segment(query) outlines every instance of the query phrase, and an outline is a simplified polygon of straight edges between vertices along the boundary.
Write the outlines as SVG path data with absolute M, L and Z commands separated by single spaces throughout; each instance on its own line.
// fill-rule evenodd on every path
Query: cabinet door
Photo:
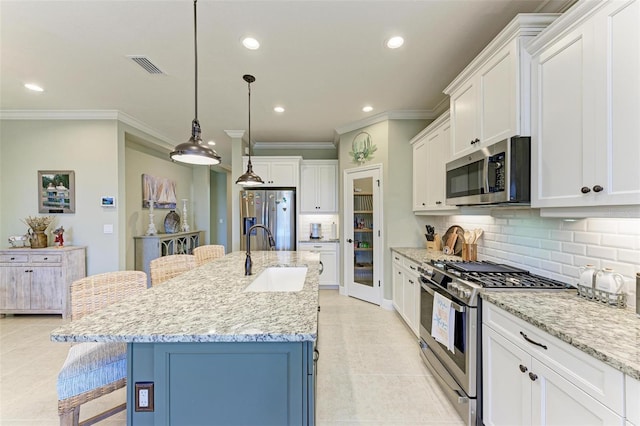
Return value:
M 279 186 L 294 187 L 298 185 L 297 179 L 298 173 L 296 173 L 296 169 L 300 166 L 296 163 L 292 162 L 278 161 L 271 162 L 270 172 L 271 170 L 270 180 L 274 185 Z
M 597 425 L 624 425 L 624 419 L 616 414 L 608 408 L 576 387 L 543 363 L 533 357 L 531 365 L 531 370 L 535 375 L 531 381 L 532 391 L 532 423 L 538 425 L 574 425 L 578 426 Z
M 531 358 L 529 354 L 509 341 L 493 329 L 485 325 L 482 329 L 483 354 L 482 358 L 483 378 L 483 420 L 486 425 L 508 425 L 531 425 L 531 383 L 528 373 L 530 372 Z
M 316 197 L 319 209 L 317 210 L 324 213 L 337 212 L 337 167 L 334 165 L 317 165 L 317 174 Z
M 7 309 L 26 310 L 30 309 L 30 298 L 31 294 L 30 285 L 30 267 L 12 267 L 0 267 L 0 309 Z
M 317 194 L 318 185 L 317 180 L 317 166 L 313 165 L 302 165 L 300 178 L 301 180 L 300 202 L 301 212 L 317 212 L 318 209 Z
M 261 161 L 257 161 L 254 159 L 252 159 L 252 165 L 254 173 L 260 177 L 264 182 L 265 184 L 272 183 L 270 164 L 267 162 Z M 245 164 L 244 170 L 246 170 L 246 166 Z
M 403 279 L 403 309 L 405 321 L 411 330 L 417 335 L 417 329 L 416 324 L 417 320 L 416 305 L 416 288 L 419 284 L 416 276 L 405 271 Z
M 61 310 L 63 301 L 62 274 L 62 267 L 31 267 L 31 293 L 30 297 L 31 305 L 31 309 L 38 310 Z
M 404 278 L 404 274 L 401 268 L 398 265 L 394 264 L 392 266 L 392 286 L 393 292 L 392 296 L 393 300 L 393 305 L 398 313 L 403 314 L 404 310 L 404 305 L 403 301 L 404 295 L 403 282 Z
M 429 180 L 429 171 L 436 161 L 429 161 L 427 140 L 423 140 L 415 143 L 412 148 L 413 150 L 412 158 L 413 162 L 413 210 L 416 211 L 426 210 L 428 201 L 427 198 L 427 193 L 432 184 Z M 437 137 L 437 134 L 431 137 Z
M 481 145 L 485 146 L 519 134 L 517 130 L 515 80 L 517 78 L 516 41 L 514 41 L 493 57 L 483 68 L 479 73 L 478 97 L 479 103 L 478 107 Z
M 593 146 L 594 135 L 593 128 L 595 99 L 591 98 L 584 88 L 594 84 L 595 67 L 591 66 L 593 46 L 591 27 L 586 24 L 565 36 L 549 47 L 533 60 L 534 110 L 534 125 L 532 141 L 532 207 L 545 207 L 576 206 L 589 204 L 594 193 L 584 194 L 580 191 L 590 179 L 595 163 L 592 152 L 588 148 Z
M 477 101 L 476 86 L 472 80 L 452 94 L 450 101 L 451 109 L 452 139 L 454 157 L 461 155 L 474 149 L 474 141 L 480 137 L 477 124 Z
M 323 266 L 323 271 L 319 278 L 319 285 L 338 285 L 337 274 L 337 255 L 336 251 L 321 251 L 320 254 L 320 260 Z
M 450 126 L 447 122 L 439 132 L 438 136 L 428 140 L 428 151 L 430 160 L 427 167 L 428 183 L 429 181 L 427 201 L 428 205 L 431 209 L 455 209 L 455 207 L 445 205 L 446 191 L 445 183 L 446 167 L 446 163 L 450 158 L 451 147 L 450 136 Z

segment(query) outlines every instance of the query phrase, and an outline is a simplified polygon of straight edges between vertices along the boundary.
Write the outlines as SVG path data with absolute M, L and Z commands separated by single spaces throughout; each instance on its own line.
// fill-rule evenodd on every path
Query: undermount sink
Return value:
M 296 292 L 302 290 L 306 278 L 307 267 L 268 267 L 256 277 L 254 281 L 243 291 L 245 292 Z

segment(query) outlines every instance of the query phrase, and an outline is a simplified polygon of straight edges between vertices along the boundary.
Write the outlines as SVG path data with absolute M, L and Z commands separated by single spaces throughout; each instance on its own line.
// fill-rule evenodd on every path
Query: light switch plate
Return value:
M 154 412 L 154 382 L 135 382 L 135 412 Z
M 104 224 L 103 227 L 103 233 L 106 234 L 113 234 L 113 224 Z

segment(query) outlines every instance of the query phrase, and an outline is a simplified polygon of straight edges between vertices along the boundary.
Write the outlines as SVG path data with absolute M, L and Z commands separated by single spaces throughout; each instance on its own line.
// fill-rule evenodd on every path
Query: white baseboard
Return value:
M 344 296 L 348 296 L 346 288 L 346 286 L 339 286 L 339 294 Z
M 381 307 L 386 310 L 394 311 L 395 309 L 393 305 L 393 303 L 391 299 L 382 299 Z
M 336 284 L 337 285 L 330 285 L 324 284 L 326 285 L 319 285 L 319 289 L 322 290 L 338 290 L 340 286 Z

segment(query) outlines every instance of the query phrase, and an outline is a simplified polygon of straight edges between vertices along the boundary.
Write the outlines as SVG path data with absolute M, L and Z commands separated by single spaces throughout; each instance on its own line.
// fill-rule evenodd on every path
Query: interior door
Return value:
M 381 273 L 382 258 L 381 253 L 382 248 L 381 179 L 381 166 L 373 166 L 369 168 L 346 170 L 344 183 L 345 205 L 344 215 L 345 219 L 344 233 L 345 249 L 344 265 L 346 290 L 348 295 L 369 302 L 380 305 L 382 300 Z

